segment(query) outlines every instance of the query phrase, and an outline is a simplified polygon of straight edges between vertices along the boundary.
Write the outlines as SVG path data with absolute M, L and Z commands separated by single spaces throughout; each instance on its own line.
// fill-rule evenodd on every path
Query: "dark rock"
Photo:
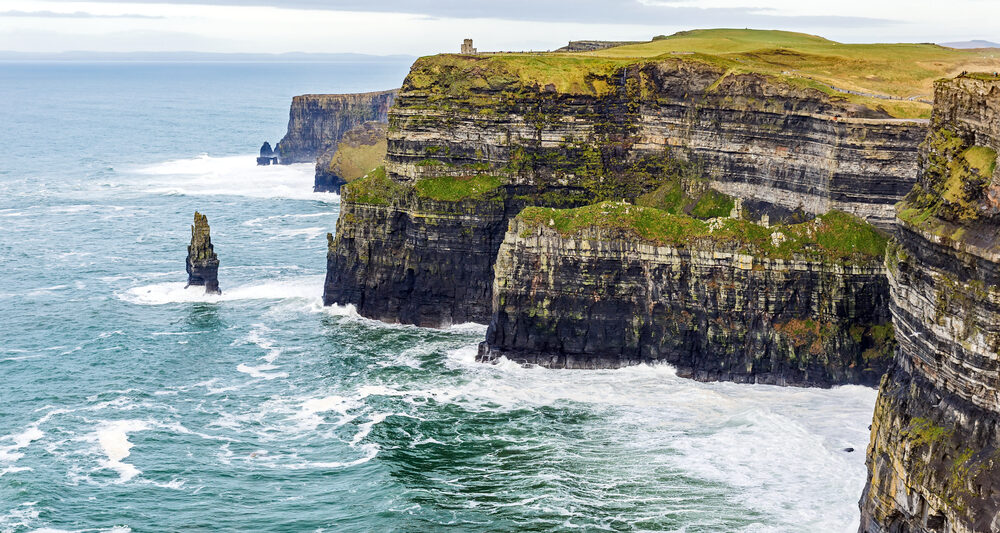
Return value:
M 559 368 L 612 368 L 643 363 L 668 363 L 677 368 L 678 375 L 699 380 L 823 387 L 849 383 L 876 386 L 891 360 L 893 343 L 888 304 L 888 289 L 880 255 L 846 260 L 813 257 L 771 258 L 761 251 L 756 257 L 740 247 L 708 241 L 692 241 L 676 247 L 645 242 L 633 234 L 598 227 L 568 236 L 517 217 L 511 222 L 495 263 L 492 303 L 493 313 L 485 341 L 480 345 L 479 361 L 492 361 L 501 356 L 516 362 Z
M 278 163 L 278 158 L 275 154 L 269 142 L 265 141 L 260 150 L 260 154 L 256 161 L 259 166 L 265 166 Z
M 849 453 L 851 453 L 855 451 L 856 450 L 852 447 L 846 447 L 848 448 L 844 448 L 842 451 Z
M 204 286 L 206 294 L 221 294 L 217 277 L 219 265 L 219 260 L 212 245 L 210 235 L 210 228 L 206 216 L 195 211 L 194 218 L 194 223 L 191 228 L 191 242 L 188 248 L 188 254 L 186 262 L 186 270 L 188 274 L 188 281 L 187 286 Z

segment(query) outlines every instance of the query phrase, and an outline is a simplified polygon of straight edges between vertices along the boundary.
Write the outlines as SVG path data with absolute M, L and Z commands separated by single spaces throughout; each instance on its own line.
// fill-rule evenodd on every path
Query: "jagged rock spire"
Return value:
M 210 236 L 210 228 L 206 216 L 196 211 L 194 215 L 194 223 L 191 227 L 191 242 L 188 248 L 188 255 L 186 263 L 186 269 L 189 277 L 187 286 L 204 286 L 206 294 L 221 294 L 217 278 L 219 260 L 214 251 Z

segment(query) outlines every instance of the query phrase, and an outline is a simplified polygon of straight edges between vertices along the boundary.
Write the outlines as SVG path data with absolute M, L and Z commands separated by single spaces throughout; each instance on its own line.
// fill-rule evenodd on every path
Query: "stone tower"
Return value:
M 477 54 L 477 49 L 473 45 L 473 39 L 464 39 L 463 43 L 461 46 L 461 54 Z

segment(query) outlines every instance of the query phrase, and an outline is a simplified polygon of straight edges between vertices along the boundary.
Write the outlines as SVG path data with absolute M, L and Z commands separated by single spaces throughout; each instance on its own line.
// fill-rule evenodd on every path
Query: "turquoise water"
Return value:
M 470 323 L 443 331 L 386 325 L 360 318 L 350 309 L 321 307 L 327 231 L 333 231 L 340 206 L 337 195 L 311 193 L 311 165 L 257 168 L 252 153 L 261 142 L 281 137 L 292 94 L 373 90 L 399 85 L 408 64 L 223 65 L 193 64 L 0 64 L 0 135 L 6 150 L 0 180 L 0 531 L 236 531 L 854 531 L 865 472 L 863 461 L 875 391 L 857 387 L 820 390 L 700 383 L 680 379 L 666 366 L 604 371 L 556 371 L 474 363 L 475 346 L 486 328 Z M 192 214 L 197 209 L 208 215 L 220 264 L 221 298 L 184 290 L 184 261 Z

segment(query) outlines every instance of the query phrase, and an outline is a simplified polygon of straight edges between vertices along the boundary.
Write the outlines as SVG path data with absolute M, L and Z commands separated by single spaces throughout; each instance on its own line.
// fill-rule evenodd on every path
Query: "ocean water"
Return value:
M 0 64 L 0 137 L 5 148 L 0 180 L 0 532 L 45 531 L 709 531 L 844 532 L 857 530 L 857 502 L 865 479 L 864 454 L 876 391 L 855 386 L 823 390 L 692 382 L 678 378 L 667 365 L 606 371 L 567 371 L 474 363 L 474 353 L 486 327 L 470 323 L 441 331 L 383 324 L 361 318 L 350 307 L 321 307 L 326 240 L 338 217 L 339 197 L 311 192 L 311 165 L 256 168 L 253 153 L 265 138 L 273 143 L 282 135 L 292 94 L 373 90 L 398 86 L 408 67 L 404 64 L 106 64 Z M 208 215 L 220 264 L 221 298 L 185 289 L 184 257 L 195 209 Z

